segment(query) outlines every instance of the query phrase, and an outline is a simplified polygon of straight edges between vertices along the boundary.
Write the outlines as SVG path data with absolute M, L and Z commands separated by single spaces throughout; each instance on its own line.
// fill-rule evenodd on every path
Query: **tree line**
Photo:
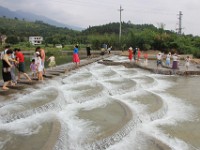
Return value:
M 0 35 L 7 35 L 6 43 L 15 44 L 21 42 L 28 42 L 28 36 L 43 36 L 44 38 L 43 44 L 47 45 L 50 44 L 60 44 L 65 45 L 78 43 L 83 44 L 91 44 L 93 49 L 101 49 L 102 44 L 112 45 L 113 49 L 120 50 L 126 50 L 130 46 L 134 47 L 138 47 L 143 50 L 159 50 L 163 52 L 175 51 L 181 54 L 192 54 L 196 57 L 200 58 L 200 36 L 187 35 L 183 34 L 179 35 L 173 31 L 166 30 L 162 27 L 158 28 L 151 24 L 135 25 L 129 22 L 122 22 L 122 34 L 120 42 L 119 39 L 119 23 L 111 23 L 103 25 L 96 26 L 90 27 L 82 31 L 75 31 L 67 28 L 57 27 L 47 24 L 41 21 L 29 22 L 22 20 L 13 19 L 5 18 L 0 18 Z

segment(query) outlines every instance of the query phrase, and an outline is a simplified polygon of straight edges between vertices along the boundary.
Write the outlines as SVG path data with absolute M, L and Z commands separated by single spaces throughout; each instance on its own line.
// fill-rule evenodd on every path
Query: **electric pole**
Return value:
M 181 35 L 182 33 L 182 28 L 183 30 L 182 25 L 182 15 L 183 15 L 181 11 L 180 10 L 178 15 L 179 17 L 178 16 L 179 22 L 178 27 L 177 31 L 178 29 L 178 34 Z
M 120 14 L 120 22 L 119 35 L 119 43 L 121 43 L 121 13 L 124 9 L 123 10 L 120 4 L 120 10 L 119 8 Z

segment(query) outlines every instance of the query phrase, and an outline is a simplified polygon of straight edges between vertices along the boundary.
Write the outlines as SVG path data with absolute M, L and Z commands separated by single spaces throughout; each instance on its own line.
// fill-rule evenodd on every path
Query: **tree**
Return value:
M 13 35 L 12 36 L 8 36 L 6 40 L 6 43 L 13 44 L 17 44 L 19 41 L 18 37 L 17 37 Z

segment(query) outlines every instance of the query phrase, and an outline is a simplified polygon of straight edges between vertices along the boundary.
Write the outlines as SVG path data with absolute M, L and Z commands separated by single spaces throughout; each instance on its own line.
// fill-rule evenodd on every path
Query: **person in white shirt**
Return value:
M 48 65 L 52 70 L 52 67 L 56 66 L 56 63 L 55 58 L 52 54 L 48 59 L 47 61 L 49 61 L 49 65 Z
M 185 63 L 186 71 L 188 71 L 190 63 L 190 57 L 188 55 L 185 60 Z
M 169 52 L 166 57 L 166 64 L 169 68 L 170 64 L 171 52 Z
M 36 68 L 38 75 L 38 80 L 41 81 L 43 80 L 43 71 L 42 60 L 39 52 L 36 52 L 36 56 L 37 56 L 35 59 Z
M 156 55 L 157 59 L 157 70 L 158 68 L 158 67 L 162 65 L 162 54 L 160 52 Z

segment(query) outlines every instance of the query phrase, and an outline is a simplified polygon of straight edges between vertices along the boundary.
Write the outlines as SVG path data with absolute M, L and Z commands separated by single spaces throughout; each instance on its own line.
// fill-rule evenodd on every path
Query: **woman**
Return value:
M 36 52 L 36 59 L 35 60 L 36 68 L 38 75 L 38 80 L 41 81 L 43 80 L 43 69 L 41 56 L 39 52 Z
M 133 50 L 131 46 L 128 51 L 129 52 L 129 56 L 128 57 L 131 63 L 133 56 Z
M 4 82 L 2 89 L 4 90 L 8 90 L 9 88 L 7 87 L 9 83 L 12 85 L 11 78 L 11 71 L 12 63 L 11 65 L 10 60 L 11 62 L 15 62 L 16 61 L 10 58 L 10 57 L 13 52 L 12 50 L 7 50 L 6 54 L 3 56 L 2 61 L 2 75 Z
M 172 58 L 173 58 L 173 61 L 172 68 L 174 72 L 175 73 L 176 73 L 176 69 L 178 69 L 178 58 L 179 58 L 177 54 L 175 53 Z
M 166 64 L 169 68 L 170 64 L 171 53 L 169 52 L 166 57 Z
M 76 63 L 76 67 L 78 67 L 78 62 L 80 65 L 80 61 L 78 53 L 78 48 L 77 44 L 74 48 L 73 53 L 73 62 Z
M 185 63 L 186 71 L 188 71 L 190 64 L 190 57 L 188 55 L 185 60 Z

